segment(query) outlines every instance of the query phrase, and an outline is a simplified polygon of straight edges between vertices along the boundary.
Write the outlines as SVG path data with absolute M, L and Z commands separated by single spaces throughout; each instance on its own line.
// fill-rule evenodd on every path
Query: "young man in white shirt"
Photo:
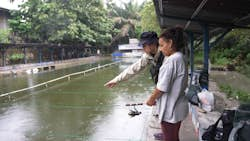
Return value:
M 150 32 L 143 32 L 140 37 L 140 45 L 143 46 L 143 49 L 145 53 L 142 55 L 140 59 L 126 69 L 117 76 L 105 84 L 106 87 L 111 88 L 117 85 L 118 83 L 128 79 L 137 74 L 142 70 L 148 65 L 153 64 L 151 65 L 157 66 L 161 65 L 162 61 L 163 61 L 164 57 L 162 53 L 158 51 L 158 40 L 157 33 L 148 31 Z M 150 72 L 155 73 L 153 76 L 154 81 L 157 81 L 158 77 L 157 72 L 152 72 L 156 70 L 153 70 Z

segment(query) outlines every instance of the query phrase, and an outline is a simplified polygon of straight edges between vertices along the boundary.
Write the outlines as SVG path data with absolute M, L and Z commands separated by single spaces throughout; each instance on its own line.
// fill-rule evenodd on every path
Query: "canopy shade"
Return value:
M 234 28 L 250 28 L 250 0 L 153 0 L 155 6 L 156 12 L 161 28 L 166 28 L 170 26 L 180 25 L 187 31 L 191 31 L 197 34 L 202 34 L 202 25 L 206 25 L 209 27 L 210 35 L 221 33 L 222 30 L 226 30 Z

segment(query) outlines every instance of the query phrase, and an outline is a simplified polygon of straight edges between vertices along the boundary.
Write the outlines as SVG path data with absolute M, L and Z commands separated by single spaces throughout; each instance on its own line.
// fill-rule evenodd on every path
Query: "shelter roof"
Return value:
M 0 6 L 0 11 L 2 11 L 9 12 L 10 10 Z
M 250 28 L 250 0 L 191 0 L 153 0 L 155 7 L 157 15 L 161 28 L 166 28 L 170 26 L 180 25 L 187 31 L 191 31 L 197 34 L 202 34 L 202 24 L 208 24 L 210 33 L 215 34 L 221 33 L 222 30 L 226 30 L 234 28 Z

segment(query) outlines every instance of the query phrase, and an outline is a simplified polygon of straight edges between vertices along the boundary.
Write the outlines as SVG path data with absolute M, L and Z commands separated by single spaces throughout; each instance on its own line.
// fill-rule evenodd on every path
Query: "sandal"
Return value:
M 154 135 L 154 139 L 157 140 L 163 140 L 164 138 L 164 134 L 162 133 L 155 133 Z

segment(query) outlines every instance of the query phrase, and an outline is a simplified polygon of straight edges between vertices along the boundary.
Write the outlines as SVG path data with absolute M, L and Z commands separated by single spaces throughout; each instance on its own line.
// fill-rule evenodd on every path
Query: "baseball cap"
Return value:
M 146 31 L 148 32 L 144 32 L 140 35 L 140 39 L 139 46 L 149 45 L 155 43 L 159 42 L 158 41 L 157 33 L 152 31 Z

